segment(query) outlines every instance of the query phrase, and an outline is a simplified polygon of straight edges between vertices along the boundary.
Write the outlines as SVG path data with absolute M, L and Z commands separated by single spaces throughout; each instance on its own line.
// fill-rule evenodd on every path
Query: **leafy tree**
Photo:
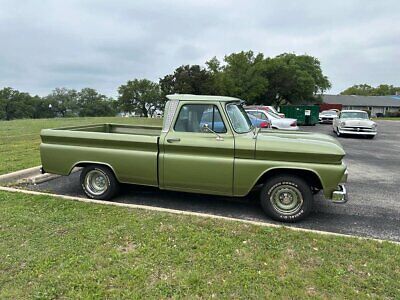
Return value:
M 249 103 L 261 102 L 263 100 L 265 92 L 268 87 L 268 80 L 265 75 L 266 67 L 263 55 L 261 54 L 256 55 L 251 51 L 245 52 L 243 51 L 238 53 L 233 53 L 224 57 L 224 65 L 221 66 L 221 64 L 215 57 L 205 63 L 208 67 L 209 71 L 212 75 L 214 88 L 213 89 L 218 94 L 237 97 L 245 100 Z
M 73 89 L 68 89 L 63 87 L 61 88 L 56 88 L 52 93 L 45 97 L 45 100 L 52 104 L 52 108 L 56 115 L 63 117 L 70 116 L 74 116 L 78 115 L 78 106 L 77 99 L 78 95 L 77 91 Z
M 11 88 L 12 87 L 7 87 L 0 90 L 0 115 L 1 119 L 8 120 L 16 119 L 21 118 L 31 118 L 34 112 L 33 103 L 33 99 L 28 93 L 20 92 Z
M 393 85 L 381 84 L 375 88 L 367 84 L 361 84 L 357 85 L 353 85 L 353 86 L 346 89 L 339 94 L 344 95 L 353 95 L 372 96 L 376 96 L 395 95 L 396 93 L 400 93 L 400 87 L 394 87 Z
M 163 96 L 170 94 L 178 93 L 185 94 L 203 94 L 205 95 L 213 93 L 212 86 L 211 74 L 206 69 L 201 67 L 198 65 L 184 65 L 179 67 L 175 70 L 173 74 L 166 75 L 161 79 L 159 81 L 161 92 Z
M 372 95 L 374 91 L 374 88 L 371 86 L 367 84 L 360 84 L 358 85 L 354 85 L 341 92 L 342 95 L 361 95 L 365 96 Z
M 146 79 L 135 79 L 131 81 L 128 81 L 125 85 L 121 85 L 118 89 L 119 96 L 118 99 L 119 105 L 122 110 L 129 113 L 137 113 L 145 117 L 152 116 L 155 110 L 162 107 L 163 103 L 162 98 L 160 94 L 160 88 L 158 84 Z
M 270 103 L 279 105 L 284 104 L 300 104 L 320 100 L 318 95 L 329 89 L 331 85 L 327 77 L 323 75 L 319 60 L 311 56 L 305 55 L 298 56 L 294 54 L 285 54 L 266 60 L 266 76 L 269 82 L 269 88 L 266 90 L 264 103 Z
M 33 104 L 34 112 L 32 116 L 32 118 L 36 119 L 43 118 L 53 118 L 57 116 L 56 112 L 53 108 L 56 106 L 56 102 L 53 100 L 45 98 L 42 98 L 38 96 L 34 96 L 32 100 L 33 100 Z
M 112 103 L 112 99 L 108 98 L 104 95 L 99 93 L 94 89 L 90 88 L 85 88 L 77 93 L 77 102 L 79 109 L 78 115 L 81 117 L 85 116 L 89 117 L 102 116 L 113 116 L 116 114 L 115 107 Z

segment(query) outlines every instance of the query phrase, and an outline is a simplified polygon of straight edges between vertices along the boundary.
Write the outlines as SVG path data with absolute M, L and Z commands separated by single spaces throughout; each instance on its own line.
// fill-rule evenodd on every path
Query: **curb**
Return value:
M 2 175 L 0 175 L 0 183 L 9 183 L 17 181 L 23 179 L 35 176 L 40 174 L 40 167 L 42 166 L 38 166 L 30 168 Z
M 0 184 L 11 184 L 26 183 L 30 183 L 35 185 L 61 177 L 62 175 L 53 174 L 49 173 L 41 174 L 40 171 L 41 166 L 34 167 L 14 172 L 8 174 L 0 175 Z M 82 169 L 80 168 L 74 168 L 70 174 L 72 174 Z
M 60 195 L 48 193 L 33 191 L 0 186 L 0 191 L 4 191 L 18 193 L 47 196 L 69 200 L 96 204 L 107 205 L 130 208 L 140 209 L 144 210 L 168 213 L 182 215 L 186 215 L 214 219 L 237 222 L 259 226 L 275 228 L 284 228 L 288 230 L 313 233 L 318 234 L 362 240 L 373 241 L 380 243 L 386 242 L 391 244 L 400 245 L 400 242 L 388 240 L 383 240 L 375 238 L 363 237 L 331 232 L 288 226 L 256 221 L 247 220 L 204 213 L 185 211 L 173 209 L 142 205 L 107 201 L 71 196 Z

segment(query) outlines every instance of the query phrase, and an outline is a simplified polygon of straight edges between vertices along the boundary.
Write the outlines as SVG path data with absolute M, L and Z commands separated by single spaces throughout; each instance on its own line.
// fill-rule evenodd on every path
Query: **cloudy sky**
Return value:
M 304 53 L 318 57 L 321 61 L 324 73 L 330 78 L 333 86 L 330 93 L 337 93 L 349 86 L 359 83 L 377 84 L 386 83 L 400 86 L 400 0 L 372 1 L 355 1 L 351 0 L 321 1 L 308 0 L 294 1 L 222 1 L 212 0 L 186 1 L 92 0 L 66 0 L 30 1 L 0 0 L 0 88 L 8 86 L 34 94 L 45 95 L 57 86 L 79 89 L 83 87 L 92 87 L 107 95 L 116 95 L 117 86 L 132 78 L 147 78 L 156 81 L 182 64 L 202 64 L 215 55 L 221 60 L 225 54 L 247 50 L 262 52 L 267 56 L 274 56 L 284 52 Z

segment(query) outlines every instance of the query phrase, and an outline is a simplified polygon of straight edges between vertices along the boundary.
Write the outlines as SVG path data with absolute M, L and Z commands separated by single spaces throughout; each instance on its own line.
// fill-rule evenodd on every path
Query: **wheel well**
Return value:
M 71 169 L 78 168 L 84 168 L 88 166 L 100 166 L 108 168 L 113 174 L 116 179 L 118 180 L 117 178 L 114 170 L 110 165 L 102 163 L 88 162 L 81 162 L 77 164 Z
M 280 169 L 273 169 L 264 173 L 258 180 L 256 184 L 256 186 L 264 183 L 270 178 L 281 175 L 293 175 L 298 176 L 306 181 L 310 186 L 311 187 L 319 190 L 324 188 L 323 187 L 321 181 L 317 174 L 312 171 L 308 170 L 298 169 L 289 169 L 284 168 Z

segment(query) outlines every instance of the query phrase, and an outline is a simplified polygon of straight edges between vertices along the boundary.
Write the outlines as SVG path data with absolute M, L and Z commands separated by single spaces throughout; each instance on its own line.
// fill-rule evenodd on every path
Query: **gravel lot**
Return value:
M 333 204 L 323 199 L 320 194 L 315 197 L 314 211 L 306 220 L 289 226 L 291 226 L 391 240 L 400 241 L 400 194 L 398 190 L 400 186 L 400 121 L 378 121 L 378 134 L 373 140 L 357 137 L 344 137 L 339 138 L 347 154 L 345 160 L 349 170 L 349 179 L 347 185 L 350 201 L 343 205 Z M 153 188 L 130 186 L 124 186 L 121 194 L 115 201 L 127 203 L 141 204 L 192 211 L 210 213 L 244 219 L 275 223 L 264 215 L 255 195 L 240 199 L 163 191 Z M 37 190 L 75 196 L 84 196 L 79 186 L 79 172 L 67 177 L 62 177 L 34 186 L 28 186 L 28 189 Z M 334 136 L 331 125 L 317 125 L 309 127 L 303 127 L 302 130 L 314 132 L 320 132 Z

